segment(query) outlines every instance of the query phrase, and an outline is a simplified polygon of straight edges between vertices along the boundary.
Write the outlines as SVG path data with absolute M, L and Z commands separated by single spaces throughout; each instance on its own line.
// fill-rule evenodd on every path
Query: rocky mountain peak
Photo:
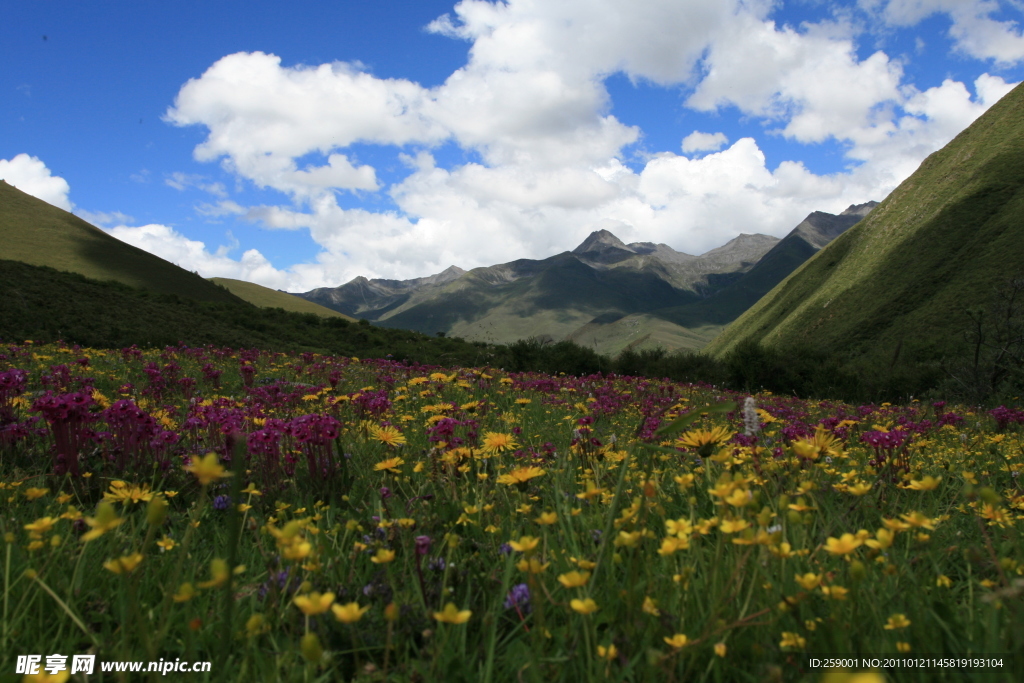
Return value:
M 614 249 L 630 252 L 634 251 L 612 233 L 604 228 L 593 232 L 575 249 L 570 253 L 577 254 L 584 254 L 592 252 L 603 252 Z

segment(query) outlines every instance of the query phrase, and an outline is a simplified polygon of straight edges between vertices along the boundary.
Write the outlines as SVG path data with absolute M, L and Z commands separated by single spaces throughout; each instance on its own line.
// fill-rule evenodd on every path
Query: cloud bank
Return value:
M 719 245 L 742 231 L 783 235 L 813 210 L 839 211 L 853 203 L 883 198 L 928 155 L 958 134 L 1014 85 L 985 72 L 969 85 L 951 79 L 924 91 L 905 81 L 903 62 L 880 51 L 859 58 L 856 21 L 841 18 L 797 27 L 776 24 L 768 0 L 564 0 L 560 2 L 463 0 L 426 30 L 470 44 L 468 62 L 433 89 L 408 80 L 376 77 L 357 64 L 285 65 L 279 56 L 252 51 L 227 55 L 182 86 L 164 119 L 175 126 L 201 126 L 207 137 L 193 150 L 196 161 L 218 164 L 237 179 L 285 195 L 287 202 L 245 207 L 231 200 L 223 185 L 205 187 L 218 201 L 199 208 L 205 216 L 233 216 L 269 229 L 306 230 L 321 250 L 314 262 L 276 270 L 261 253 L 249 249 L 237 260 L 162 226 L 117 227 L 111 233 L 206 275 L 237 277 L 292 291 L 339 285 L 357 275 L 405 278 L 435 273 L 453 264 L 467 268 L 570 250 L 596 228 L 614 223 L 619 238 L 664 242 L 696 254 Z M 796 160 L 770 167 L 756 138 L 694 131 L 683 138 L 679 152 L 658 151 L 637 166 L 631 157 L 644 131 L 615 118 L 606 81 L 612 74 L 686 92 L 680 113 L 714 114 L 731 111 L 763 123 L 765 134 L 804 145 L 838 143 L 845 152 L 844 171 L 817 175 Z M 1020 33 L 1012 22 L 998 21 L 995 1 L 861 0 L 862 15 L 887 26 L 909 26 L 939 12 L 951 18 L 950 37 L 965 55 L 997 65 L 1024 59 Z M 405 167 L 401 178 L 385 183 L 376 167 L 359 160 L 358 145 L 390 150 Z M 363 197 L 375 194 L 387 197 L 392 209 L 344 208 L 346 195 Z M 452 164 L 438 162 L 445 145 L 455 145 L 473 160 Z M 177 173 L 165 181 L 173 187 L 202 186 L 203 180 Z

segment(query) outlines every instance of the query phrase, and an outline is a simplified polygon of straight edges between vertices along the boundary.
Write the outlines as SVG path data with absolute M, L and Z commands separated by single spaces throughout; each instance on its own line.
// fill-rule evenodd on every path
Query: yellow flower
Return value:
M 670 555 L 679 550 L 684 550 L 689 548 L 689 538 L 668 537 L 668 538 L 663 539 L 660 547 L 657 551 L 659 555 L 665 556 Z
M 900 612 L 889 617 L 885 626 L 884 627 L 885 630 L 896 630 L 905 628 L 911 624 L 911 621 L 907 619 L 905 615 Z
M 636 547 L 644 535 L 642 531 L 636 531 L 630 532 L 624 531 L 620 531 L 613 543 L 615 547 L 623 547 L 632 548 Z
M 929 475 L 920 480 L 911 481 L 903 487 L 906 488 L 918 491 L 928 491 L 936 489 L 943 478 L 940 476 L 936 478 Z
M 834 555 L 847 555 L 851 553 L 864 543 L 863 541 L 857 538 L 853 534 L 847 533 L 843 533 L 840 539 L 829 537 L 826 542 L 825 550 Z
M 300 650 L 306 660 L 312 664 L 320 662 L 323 656 L 323 649 L 318 636 L 315 632 L 308 632 L 300 639 Z
M 737 488 L 730 495 L 725 498 L 725 502 L 735 507 L 745 507 L 751 500 L 751 494 L 747 489 Z
M 370 427 L 369 432 L 371 438 L 385 445 L 392 447 L 398 447 L 407 443 L 406 439 L 396 427 L 392 426 L 382 427 L 374 425 Z
M 901 515 L 901 518 L 911 526 L 917 528 L 925 528 L 930 530 L 934 530 L 936 524 L 941 520 L 937 519 L 930 519 L 918 511 L 913 512 Z
M 172 549 L 176 546 L 176 542 L 171 538 L 165 535 L 164 535 L 161 540 L 156 542 L 156 545 L 160 547 L 163 551 L 167 551 Z
M 617 657 L 618 653 L 616 646 L 612 644 L 606 647 L 604 646 L 597 646 L 597 653 L 599 658 L 611 661 Z
M 590 576 L 590 572 L 584 572 L 572 571 L 558 576 L 558 580 L 565 588 L 575 588 L 584 586 L 588 581 Z
M 679 446 L 699 449 L 706 446 L 710 448 L 731 438 L 735 432 L 730 431 L 727 427 L 722 426 L 718 426 L 708 430 L 700 429 L 688 431 L 677 439 L 677 443 Z
M 527 467 L 520 467 L 506 474 L 500 475 L 497 479 L 497 483 L 511 485 L 525 484 L 531 479 L 545 475 L 545 471 L 542 468 L 533 466 Z
M 948 576 L 944 575 L 939 575 L 936 580 L 936 586 L 943 587 L 947 588 L 952 586 L 952 580 Z
M 85 517 L 85 521 L 92 529 L 81 536 L 81 541 L 86 542 L 94 540 L 115 527 L 122 523 L 125 519 L 117 517 L 113 507 L 109 502 L 103 501 L 97 507 L 97 512 L 95 517 Z
M 888 548 L 892 545 L 895 535 L 895 533 L 887 529 L 881 528 L 876 532 L 876 539 L 869 539 L 865 540 L 865 544 L 874 549 L 884 550 Z
M 557 513 L 553 512 L 545 512 L 540 514 L 541 515 L 534 519 L 535 522 L 542 525 L 554 525 L 557 521 Z
M 385 564 L 393 561 L 395 557 L 395 552 L 392 550 L 381 548 L 376 553 L 371 559 L 371 562 L 378 564 Z
M 820 585 L 822 578 L 822 574 L 807 573 L 803 575 L 795 574 L 795 579 L 797 582 L 804 590 L 811 591 Z
M 642 611 L 647 614 L 654 616 L 660 616 L 660 611 L 657 607 L 656 601 L 646 595 L 642 607 Z
M 672 536 L 676 536 L 681 539 L 683 538 L 687 538 L 693 533 L 693 525 L 689 522 L 691 521 L 681 518 L 677 520 L 667 520 L 665 523 L 667 533 Z
M 505 451 L 514 450 L 520 446 L 515 442 L 514 438 L 511 434 L 492 432 L 486 432 L 483 438 L 483 451 L 490 454 L 500 453 Z
M 433 612 L 433 618 L 439 622 L 453 624 L 464 624 L 469 620 L 472 614 L 472 610 L 459 610 L 455 603 L 449 602 L 445 606 L 442 612 Z
M 350 624 L 357 622 L 361 619 L 364 613 L 369 610 L 370 606 L 360 607 L 357 602 L 351 602 L 344 605 L 333 605 L 331 608 L 337 620 L 343 623 Z
M 202 582 L 197 585 L 201 588 L 218 588 L 226 584 L 231 575 L 226 561 L 220 558 L 216 558 L 211 561 L 211 580 Z
M 779 646 L 783 648 L 802 649 L 806 648 L 806 639 L 794 632 L 783 632 L 781 641 Z
M 821 587 L 822 593 L 830 597 L 835 600 L 846 600 L 849 590 L 844 587 L 836 585 Z
M 729 534 L 741 531 L 749 527 L 751 525 L 746 520 L 740 519 L 729 519 L 721 522 L 720 529 L 723 533 Z
M 529 536 L 523 536 L 517 541 L 509 541 L 509 545 L 514 550 L 520 552 L 529 553 L 535 550 L 538 546 L 541 538 Z
M 792 443 L 792 449 L 797 456 L 804 459 L 815 460 L 825 455 L 837 456 L 841 453 L 836 444 L 838 440 L 835 436 L 828 432 L 823 425 L 819 424 L 813 435 L 804 439 L 797 440 Z
M 57 518 L 46 516 L 38 519 L 30 524 L 24 525 L 24 529 L 29 531 L 31 537 L 36 539 L 41 538 L 42 534 L 49 532 L 57 521 Z
M 911 647 L 910 643 L 902 641 L 898 641 L 896 644 L 898 652 L 903 653 L 907 653 L 911 651 Z
M 35 500 L 48 494 L 50 490 L 47 488 L 41 488 L 31 487 L 24 490 L 25 497 L 29 500 Z
M 520 571 L 527 572 L 534 574 L 538 574 L 542 573 L 546 570 L 550 563 L 542 563 L 536 558 L 532 557 L 528 559 L 525 558 L 517 562 L 516 566 Z
M 186 582 L 181 585 L 176 593 L 172 597 L 175 602 L 186 602 L 195 596 L 196 592 L 191 582 Z
M 675 634 L 670 638 L 665 636 L 662 640 L 675 649 L 679 649 L 687 645 L 689 641 L 688 637 L 684 634 Z
M 882 518 L 883 525 L 890 531 L 902 531 L 911 528 L 910 525 L 902 521 L 894 519 Z
M 246 623 L 246 634 L 251 638 L 256 637 L 264 633 L 270 632 L 270 625 L 262 615 L 263 614 L 255 613 L 250 616 Z
M 326 612 L 331 606 L 335 599 L 335 595 L 332 591 L 322 594 L 318 592 L 313 592 L 308 594 L 296 596 L 293 600 L 294 604 L 307 616 L 312 616 Z
M 217 453 L 211 452 L 204 457 L 200 458 L 193 456 L 190 464 L 184 467 L 183 469 L 195 475 L 201 485 L 205 486 L 217 480 L 231 476 L 231 473 L 226 471 L 224 467 L 218 463 Z
M 127 573 L 131 573 L 143 559 L 143 554 L 136 552 L 131 555 L 123 556 L 103 563 L 104 568 L 116 574 Z
M 245 489 L 243 489 L 239 492 L 242 494 L 261 496 L 263 495 L 261 491 L 257 490 L 254 483 L 250 482 Z
M 723 658 L 726 656 L 727 650 L 727 645 L 723 642 L 719 642 L 715 644 L 714 649 L 716 655 Z
M 582 615 L 588 615 L 599 610 L 598 606 L 594 600 L 590 598 L 586 598 L 585 600 L 573 599 L 570 602 L 571 609 Z
M 150 490 L 149 484 L 144 484 L 140 485 L 134 484 L 130 485 L 123 481 L 116 480 L 111 483 L 109 491 L 103 494 L 103 500 L 111 502 L 121 502 L 125 504 L 130 502 L 134 504 L 143 501 L 148 502 L 153 498 L 154 492 Z
M 846 489 L 848 493 L 857 496 L 862 496 L 868 493 L 872 489 L 872 484 L 867 482 L 859 481 L 852 485 L 851 485 Z
M 381 471 L 386 470 L 394 474 L 401 474 L 400 466 L 405 463 L 404 459 L 397 457 L 393 457 L 376 464 L 373 469 L 376 471 Z

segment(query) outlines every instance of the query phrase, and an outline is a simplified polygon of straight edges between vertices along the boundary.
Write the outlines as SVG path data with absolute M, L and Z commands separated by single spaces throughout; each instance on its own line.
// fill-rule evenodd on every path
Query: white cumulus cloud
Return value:
M 688 153 L 704 151 L 716 151 L 720 149 L 729 142 L 726 135 L 720 132 L 714 133 L 707 133 L 698 131 L 694 131 L 682 140 L 681 148 L 684 153 Z
M 774 22 L 771 0 L 562 0 L 558 2 L 463 0 L 427 30 L 472 44 L 467 62 L 432 89 L 409 80 L 377 77 L 357 63 L 286 65 L 279 56 L 258 52 L 229 54 L 183 85 L 164 119 L 175 125 L 205 127 L 206 139 L 193 150 L 197 161 L 219 164 L 238 178 L 288 194 L 291 203 L 243 206 L 199 177 L 171 175 L 168 185 L 206 189 L 218 201 L 196 207 L 208 218 L 232 216 L 273 229 L 306 231 L 322 250 L 314 262 L 277 270 L 251 250 L 239 260 L 168 230 L 120 228 L 124 235 L 173 255 L 185 267 L 296 291 L 344 282 L 358 275 L 405 278 L 435 273 L 453 264 L 468 268 L 528 257 L 542 257 L 575 247 L 593 230 L 613 224 L 620 239 L 658 241 L 695 254 L 720 245 L 741 231 L 783 235 L 812 210 L 840 211 L 850 204 L 884 197 L 930 153 L 941 147 L 1013 86 L 1000 77 L 983 74 L 969 87 L 953 79 L 923 91 L 906 82 L 902 62 L 879 50 L 861 59 L 856 26 L 843 18 L 795 27 Z M 621 72 L 634 81 L 679 89 L 685 95 L 674 116 L 690 129 L 678 153 L 657 150 L 640 166 L 628 166 L 631 145 L 643 139 L 643 131 L 615 117 L 606 79 Z M 685 121 L 688 111 L 719 115 L 732 109 L 796 146 L 839 142 L 848 165 L 842 172 L 817 175 L 796 159 L 768 165 L 757 139 L 697 131 Z M 933 0 L 863 0 L 862 7 L 892 25 L 917 21 L 937 12 L 993 19 L 992 0 L 961 2 Z M 375 166 L 360 160 L 356 144 L 391 150 L 406 166 L 404 177 L 385 181 Z M 341 207 L 339 193 L 385 193 L 394 205 L 386 210 Z M 439 147 L 456 144 L 472 161 L 441 165 Z
M 21 153 L 8 160 L 0 159 L 0 178 L 24 192 L 64 210 L 71 211 L 73 206 L 68 197 L 70 190 L 68 182 L 60 176 L 54 176 L 44 162 L 36 157 Z
M 199 272 L 204 277 L 224 277 L 259 283 L 272 288 L 284 288 L 290 285 L 292 278 L 288 273 L 277 269 L 256 249 L 249 249 L 237 260 L 230 258 L 228 253 L 233 245 L 226 245 L 211 252 L 204 242 L 190 239 L 168 226 L 159 224 L 149 224 L 136 227 L 122 225 L 107 229 L 108 233 L 120 240 L 144 250 L 188 270 Z
M 935 14 L 946 14 L 952 22 L 948 32 L 957 50 L 974 58 L 993 61 L 1004 66 L 1024 62 L 1024 38 L 1019 23 L 1013 20 L 1000 20 L 992 16 L 1004 11 L 1015 11 L 1019 15 L 1022 9 L 1020 3 L 1012 1 L 982 0 L 890 0 L 883 4 L 874 0 L 861 3 L 870 10 L 879 11 L 886 22 L 895 26 L 912 26 Z

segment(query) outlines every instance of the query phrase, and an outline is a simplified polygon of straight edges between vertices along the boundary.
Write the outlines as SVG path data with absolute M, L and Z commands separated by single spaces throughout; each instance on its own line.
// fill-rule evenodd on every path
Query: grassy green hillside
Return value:
M 300 313 L 311 313 L 324 317 L 341 317 L 354 323 L 355 319 L 333 310 L 299 297 L 253 283 L 229 278 L 216 278 L 210 278 L 210 281 L 227 289 L 236 296 L 260 308 L 280 308 L 288 311 Z
M 289 312 L 278 308 L 258 308 L 244 301 L 210 302 L 133 288 L 111 281 L 101 282 L 78 275 L 14 261 L 0 260 L 0 341 L 63 341 L 96 347 L 115 348 L 136 344 L 143 347 L 161 347 L 180 343 L 300 351 L 314 351 L 361 357 L 383 357 L 390 354 L 397 359 L 425 363 L 460 365 L 484 365 L 509 361 L 507 351 L 456 339 L 442 339 L 404 330 L 388 330 L 361 323 L 356 325 L 340 317 L 325 318 L 314 314 Z
M 648 349 L 679 350 L 694 352 L 704 348 L 724 327 L 720 325 L 708 324 L 696 324 L 690 328 L 680 326 L 661 317 L 662 310 L 649 313 L 642 313 L 619 317 L 611 316 L 597 318 L 573 332 L 568 338 L 574 342 L 604 355 L 617 356 L 628 348 L 637 351 Z
M 800 348 L 841 355 L 851 364 L 867 368 L 891 368 L 906 363 L 925 363 L 956 353 L 969 323 L 966 310 L 988 304 L 994 288 L 1008 277 L 1024 273 L 1024 87 L 1018 86 L 944 148 L 927 158 L 921 167 L 863 220 L 828 245 L 753 306 L 712 342 L 708 351 L 722 358 L 743 344 L 755 342 L 780 350 Z
M 0 241 L 3 258 L 80 274 L 96 280 L 114 280 L 130 286 L 148 289 L 158 293 L 178 295 L 202 301 L 219 302 L 239 302 L 234 295 L 199 276 L 135 247 L 120 241 L 72 214 L 27 194 L 0 180 Z
M 496 284 L 488 279 L 494 269 L 484 268 L 472 271 L 426 298 L 412 298 L 392 313 L 380 316 L 379 325 L 435 332 L 446 332 L 470 339 L 504 341 L 539 336 L 562 339 L 601 314 L 615 313 L 621 315 L 699 298 L 695 293 L 678 290 L 656 274 L 622 269 L 596 270 L 569 254 L 561 254 L 541 261 L 527 263 L 535 272 L 506 283 Z

